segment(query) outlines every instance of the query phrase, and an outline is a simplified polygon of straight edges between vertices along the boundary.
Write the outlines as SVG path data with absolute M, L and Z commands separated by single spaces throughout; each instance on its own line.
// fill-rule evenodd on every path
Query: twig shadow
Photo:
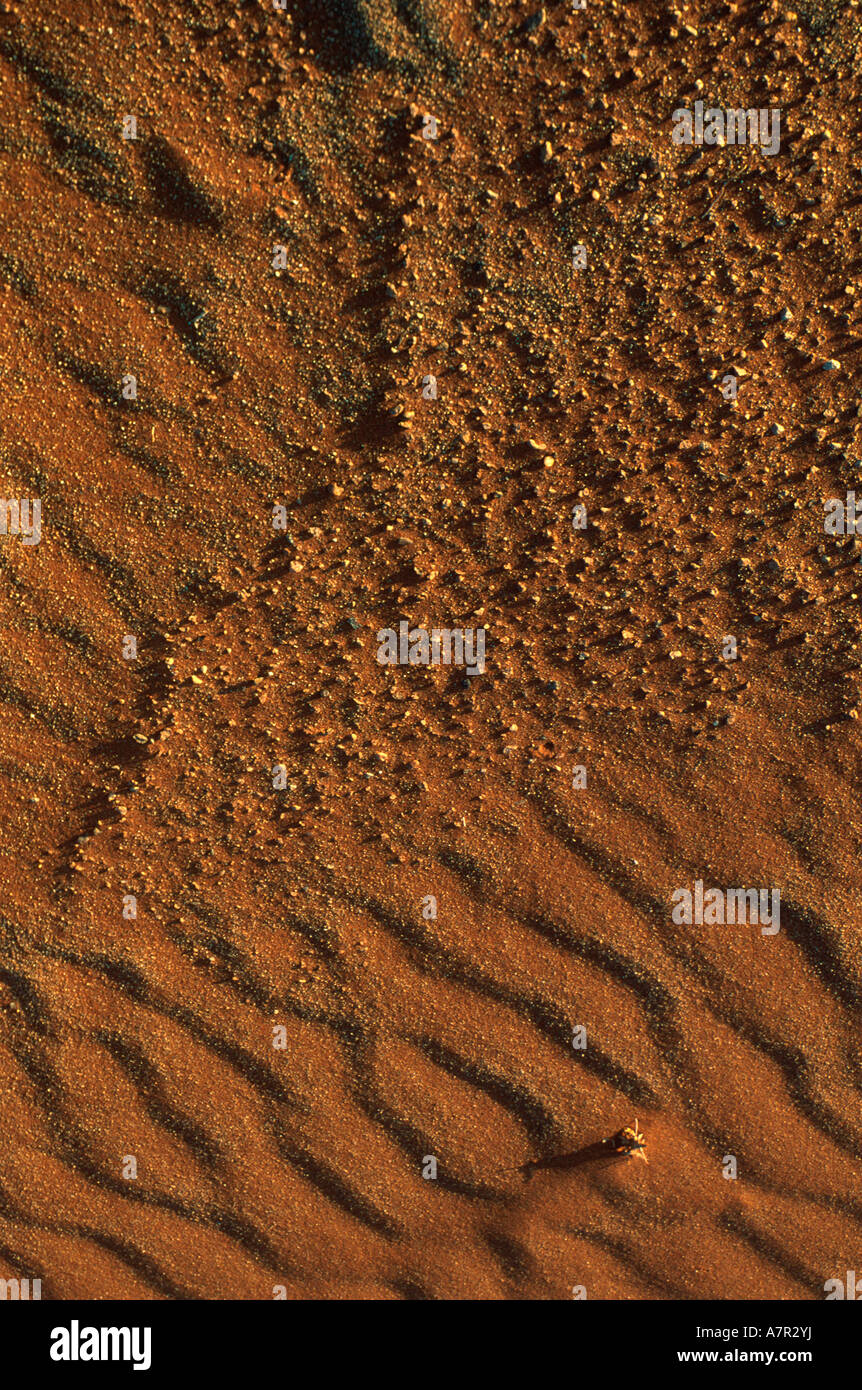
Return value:
M 604 1141 L 598 1141 L 572 1152 L 541 1159 L 529 1160 L 518 1169 L 524 1176 L 525 1180 L 529 1180 L 537 1170 L 556 1169 L 572 1169 L 587 1163 L 601 1162 L 608 1163 L 619 1161 L 621 1155 L 615 1152 Z

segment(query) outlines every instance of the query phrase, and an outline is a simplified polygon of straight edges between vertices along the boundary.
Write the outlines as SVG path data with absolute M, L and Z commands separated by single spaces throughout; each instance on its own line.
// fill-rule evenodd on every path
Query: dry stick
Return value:
M 731 176 L 730 173 L 718 192 L 715 196 L 703 215 L 704 219 L 707 214 L 712 214 L 717 205 L 723 197 L 729 186 Z

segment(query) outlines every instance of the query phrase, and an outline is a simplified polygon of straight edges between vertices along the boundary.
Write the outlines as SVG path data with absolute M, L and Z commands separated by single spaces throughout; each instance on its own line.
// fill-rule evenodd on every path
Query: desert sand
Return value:
M 4 499 L 40 500 L 42 536 L 0 535 L 0 1089 L 0 1278 L 41 1278 L 43 1299 L 552 1299 L 823 1299 L 824 1282 L 858 1266 L 862 1225 L 860 539 L 825 532 L 826 504 L 859 486 L 860 235 L 859 4 L 510 4 L 476 0 L 321 0 L 244 3 L 1 3 L 0 442 Z M 675 144 L 672 111 L 705 105 L 781 110 L 781 147 Z M 379 632 L 484 630 L 485 669 L 378 662 Z M 781 925 L 673 921 L 673 893 L 710 887 L 779 891 Z M 638 1119 L 649 1163 L 602 1153 L 601 1141 Z M 522 1164 L 586 1150 L 588 1160 L 526 1170 Z

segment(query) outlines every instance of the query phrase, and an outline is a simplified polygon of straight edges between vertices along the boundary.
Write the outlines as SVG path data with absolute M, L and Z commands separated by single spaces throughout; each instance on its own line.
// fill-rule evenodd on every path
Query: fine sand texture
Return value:
M 862 779 L 862 539 L 825 523 L 862 479 L 862 126 L 858 106 L 862 10 L 856 0 L 508 3 L 496 0 L 212 0 L 0 0 L 0 491 L 32 523 L 0 538 L 0 1279 L 41 1278 L 43 1299 L 545 1300 L 817 1299 L 862 1256 Z M 780 111 L 780 146 L 676 143 L 674 110 Z M 484 633 L 484 667 L 381 660 L 381 632 Z M 694 913 L 696 884 L 769 893 L 775 925 Z M 601 1141 L 638 1120 L 648 1163 L 614 1155 Z

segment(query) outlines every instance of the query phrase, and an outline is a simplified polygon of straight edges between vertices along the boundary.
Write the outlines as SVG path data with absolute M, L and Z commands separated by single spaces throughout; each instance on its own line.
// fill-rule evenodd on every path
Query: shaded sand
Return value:
M 859 542 L 825 537 L 823 504 L 858 479 L 858 121 L 848 92 L 857 12 L 729 6 L 685 14 L 692 36 L 656 4 L 528 7 L 359 1 L 295 5 L 292 18 L 261 6 L 92 4 L 0 6 L 2 213 L 0 435 L 5 496 L 42 498 L 42 541 L 0 538 L 2 844 L 0 848 L 0 1277 L 42 1277 L 44 1298 L 294 1298 L 499 1299 L 600 1298 L 815 1298 L 860 1255 L 860 1037 Z M 670 112 L 699 95 L 724 105 L 781 104 L 781 154 L 672 145 Z M 406 618 L 413 626 L 487 627 L 486 673 L 378 665 L 376 632 Z M 781 927 L 674 925 L 670 895 L 700 878 L 708 885 L 781 889 Z M 639 1117 L 650 1165 L 622 1159 L 519 1173 L 526 1160 L 585 1150 Z M 733 408 L 717 389 L 729 364 L 745 370 Z M 439 119 L 438 140 L 420 138 L 423 112 Z M 573 245 L 589 247 L 588 268 L 572 270 Z M 273 505 L 287 507 L 287 532 L 272 530 Z M 726 634 L 737 637 L 738 661 L 720 659 Z M 133 111 L 139 139 L 120 138 Z

